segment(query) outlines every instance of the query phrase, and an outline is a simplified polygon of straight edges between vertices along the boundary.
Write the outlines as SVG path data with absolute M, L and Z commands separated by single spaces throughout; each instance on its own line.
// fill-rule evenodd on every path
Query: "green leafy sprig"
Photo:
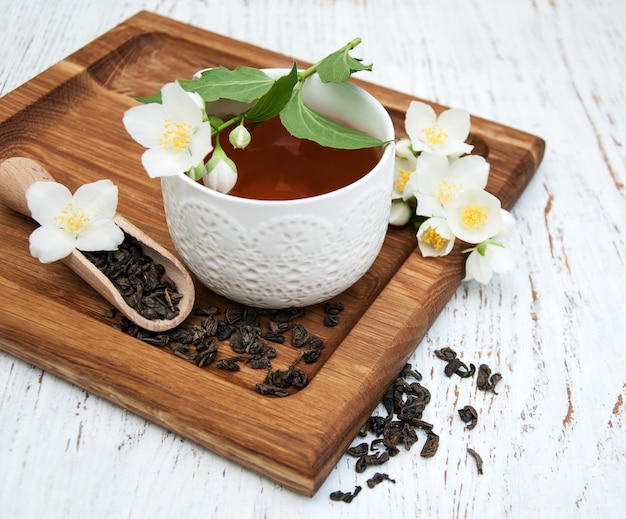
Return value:
M 289 133 L 298 138 L 312 140 L 323 146 L 344 149 L 358 149 L 378 146 L 385 143 L 361 131 L 350 128 L 318 112 L 305 103 L 302 96 L 303 85 L 310 76 L 317 73 L 322 82 L 341 83 L 347 81 L 354 72 L 371 70 L 373 65 L 364 65 L 361 59 L 350 56 L 350 51 L 362 41 L 358 37 L 305 70 L 299 71 L 295 60 L 288 74 L 274 80 L 261 70 L 240 65 L 232 71 L 222 66 L 204 71 L 199 78 L 191 80 L 177 80 L 185 91 L 198 93 L 205 103 L 221 100 L 228 100 L 251 104 L 247 110 L 224 121 L 212 114 L 206 114 L 218 142 L 222 131 L 236 124 L 242 124 L 246 121 L 260 122 L 279 115 L 282 123 Z M 138 99 L 141 103 L 160 102 L 160 92 L 151 96 Z

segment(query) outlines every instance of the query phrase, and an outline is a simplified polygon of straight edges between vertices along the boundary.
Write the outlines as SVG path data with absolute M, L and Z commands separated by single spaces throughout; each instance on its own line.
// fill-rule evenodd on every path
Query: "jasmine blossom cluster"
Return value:
M 468 155 L 474 147 L 466 143 L 470 129 L 470 116 L 465 110 L 449 109 L 437 116 L 431 106 L 413 100 L 407 111 L 404 125 L 409 139 L 400 139 L 396 146 L 396 164 L 390 220 L 391 225 L 404 225 L 411 221 L 417 226 L 418 249 L 426 257 L 445 256 L 452 251 L 457 239 L 472 245 L 462 251 L 468 254 L 465 280 L 473 279 L 484 284 L 488 283 L 494 273 L 505 273 L 513 267 L 513 257 L 499 240 L 511 234 L 514 223 L 512 215 L 502 208 L 499 200 L 485 190 L 489 174 L 489 164 L 482 156 Z

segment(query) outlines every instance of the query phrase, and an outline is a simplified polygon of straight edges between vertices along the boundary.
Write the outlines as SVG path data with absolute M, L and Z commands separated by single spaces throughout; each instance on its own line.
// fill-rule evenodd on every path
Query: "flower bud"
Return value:
M 239 125 L 229 133 L 229 140 L 233 147 L 237 149 L 243 149 L 247 147 L 251 141 L 251 137 L 249 131 L 243 125 Z
M 211 158 L 207 163 L 206 168 L 207 172 L 203 177 L 203 182 L 206 187 L 224 193 L 228 193 L 234 186 L 237 180 L 237 170 L 236 166 L 232 160 L 228 158 L 221 148 L 216 148 Z
M 396 226 L 402 226 L 409 222 L 411 215 L 412 211 L 408 203 L 407 203 L 402 200 L 395 200 L 392 201 L 389 219 L 389 224 Z

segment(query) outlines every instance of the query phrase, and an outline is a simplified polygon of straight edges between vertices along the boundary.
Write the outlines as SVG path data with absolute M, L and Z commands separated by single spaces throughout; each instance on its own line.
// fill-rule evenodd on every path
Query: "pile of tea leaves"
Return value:
M 195 308 L 194 316 L 202 318 L 198 324 L 178 327 L 164 332 L 152 332 L 139 327 L 125 317 L 113 325 L 119 330 L 145 343 L 158 347 L 167 347 L 175 355 L 203 368 L 213 365 L 218 369 L 233 372 L 240 371 L 243 365 L 264 372 L 263 376 L 255 386 L 256 393 L 268 396 L 285 397 L 307 386 L 309 378 L 301 366 L 317 362 L 326 346 L 323 340 L 309 331 L 298 319 L 305 315 L 307 309 L 294 307 L 280 310 L 270 310 L 251 307 L 228 307 L 223 310 L 215 306 Z M 299 351 L 295 359 L 287 369 L 274 369 L 271 361 L 279 355 L 273 345 L 286 344 Z M 324 313 L 323 326 L 337 326 L 340 322 L 339 315 L 344 309 L 343 303 L 335 301 L 323 305 Z M 228 348 L 231 354 L 216 361 L 219 346 Z
M 174 281 L 169 278 L 163 265 L 155 262 L 144 253 L 140 243 L 133 237 L 125 233 L 124 240 L 115 251 L 105 251 L 83 252 L 84 256 L 110 280 L 127 304 L 146 319 L 154 320 L 173 319 L 179 314 L 179 303 L 182 298 Z
M 411 364 L 406 364 L 387 391 L 377 409 L 381 407 L 385 409 L 385 416 L 373 414 L 362 427 L 353 445 L 345 452 L 348 456 L 356 458 L 355 469 L 356 473 L 362 473 L 372 466 L 378 467 L 387 463 L 403 449 L 408 452 L 418 441 L 418 430 L 426 436 L 420 452 L 422 458 L 431 458 L 436 454 L 439 444 L 439 437 L 434 431 L 434 425 L 423 420 L 422 416 L 431 399 L 431 392 L 421 384 L 422 376 L 419 372 L 413 369 Z M 482 391 L 490 391 L 497 395 L 495 389 L 496 385 L 502 378 L 501 373 L 493 373 L 486 364 L 481 364 L 477 371 L 474 364 L 467 364 L 462 361 L 455 351 L 450 348 L 444 348 L 434 352 L 438 358 L 445 361 L 444 374 L 449 378 L 456 375 L 463 379 L 473 378 L 477 372 L 477 388 Z M 473 406 L 467 405 L 458 410 L 458 416 L 466 425 L 467 430 L 473 430 L 478 421 L 478 414 Z M 358 484 L 352 492 L 338 490 L 330 493 L 330 500 L 351 503 L 362 490 L 362 486 Z M 377 472 L 365 482 L 370 489 L 384 481 L 395 482 L 387 473 Z M 467 447 L 467 453 L 475 459 L 478 474 L 483 474 L 483 459 L 474 449 Z M 375 437 L 369 443 L 361 440 L 371 435 Z

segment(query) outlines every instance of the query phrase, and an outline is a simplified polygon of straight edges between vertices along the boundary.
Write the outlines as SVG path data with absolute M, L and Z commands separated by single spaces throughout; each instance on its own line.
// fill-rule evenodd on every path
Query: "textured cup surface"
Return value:
M 378 255 L 386 233 L 389 214 L 394 164 L 394 145 L 386 145 L 380 160 L 372 170 L 354 183 L 332 192 L 304 199 L 273 201 L 244 199 L 212 191 L 183 174 L 161 178 L 166 219 L 174 245 L 187 267 L 211 290 L 236 302 L 262 308 L 281 308 L 312 305 L 332 298 L 348 288 L 364 275 Z M 304 98 L 309 105 L 323 113 L 385 141 L 392 141 L 394 137 L 392 122 L 384 107 L 368 93 L 352 84 L 324 84 L 315 75 L 305 83 Z M 276 68 L 272 73 L 278 75 L 288 72 Z

